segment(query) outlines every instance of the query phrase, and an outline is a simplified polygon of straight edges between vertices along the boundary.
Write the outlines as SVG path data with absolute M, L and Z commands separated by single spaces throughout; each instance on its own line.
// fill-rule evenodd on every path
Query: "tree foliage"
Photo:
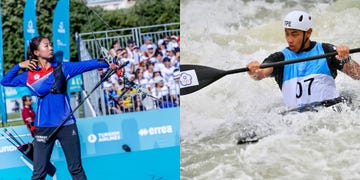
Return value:
M 110 29 L 118 29 L 132 27 L 178 22 L 180 21 L 180 0 L 137 0 L 135 6 L 128 9 L 106 11 L 97 6 L 93 8 L 85 6 L 82 0 L 70 0 L 70 28 L 71 38 L 70 36 L 71 46 L 70 50 L 71 61 L 77 61 L 77 52 L 75 38 L 75 33 L 98 31 L 102 31 Z M 23 15 L 26 0 L 14 0 L 10 1 L 1 1 L 3 27 L 2 25 L 3 35 L 4 68 L 5 72 L 15 64 L 24 60 L 23 19 Z M 52 38 L 52 20 L 57 1 L 55 0 L 37 0 L 36 6 L 37 22 L 37 26 L 39 34 Z M 106 24 L 110 26 L 109 28 Z

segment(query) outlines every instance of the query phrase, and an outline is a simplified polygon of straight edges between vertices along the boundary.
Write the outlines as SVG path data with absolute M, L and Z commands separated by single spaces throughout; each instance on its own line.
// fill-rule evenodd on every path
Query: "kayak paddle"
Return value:
M 247 67 L 237 69 L 229 70 L 220 70 L 215 68 L 199 65 L 183 64 L 185 65 L 180 65 L 181 74 L 180 75 L 180 95 L 184 95 L 192 93 L 201 89 L 223 77 L 227 75 L 249 71 Z M 277 67 L 295 63 L 307 61 L 324 58 L 337 55 L 336 51 L 328 53 L 325 54 L 307 57 L 290 60 L 271 63 L 265 63 L 260 65 L 260 68 Z M 355 49 L 350 49 L 350 53 L 360 52 L 360 47 Z

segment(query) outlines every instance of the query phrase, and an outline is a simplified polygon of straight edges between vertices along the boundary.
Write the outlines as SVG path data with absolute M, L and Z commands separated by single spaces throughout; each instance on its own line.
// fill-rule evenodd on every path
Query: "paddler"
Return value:
M 323 105 L 327 107 L 350 99 L 342 97 L 336 89 L 335 80 L 338 70 L 346 74 L 356 80 L 360 80 L 360 65 L 352 59 L 349 53 L 349 47 L 343 45 L 337 46 L 327 43 L 321 43 L 310 40 L 313 26 L 313 17 L 309 14 L 303 11 L 293 11 L 285 16 L 282 24 L 284 28 L 285 36 L 288 46 L 280 52 L 275 52 L 266 58 L 262 63 L 270 63 L 324 54 L 336 51 L 338 53 L 336 56 L 308 61 L 277 67 L 272 67 L 261 69 L 259 61 L 253 61 L 246 65 L 249 69 L 248 73 L 254 80 L 260 80 L 269 77 L 274 77 L 282 92 L 284 102 L 287 107 L 303 107 Z

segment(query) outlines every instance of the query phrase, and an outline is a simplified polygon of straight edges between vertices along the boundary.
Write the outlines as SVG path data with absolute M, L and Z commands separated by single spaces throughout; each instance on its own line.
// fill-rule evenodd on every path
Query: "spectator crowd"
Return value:
M 126 66 L 115 73 L 102 84 L 104 90 L 104 94 L 106 110 L 106 114 L 118 114 L 126 112 L 130 112 L 173 107 L 180 106 L 180 90 L 179 86 L 180 70 L 180 38 L 174 35 L 170 36 L 165 36 L 154 43 L 150 36 L 144 37 L 144 43 L 140 46 L 136 45 L 133 40 L 128 39 L 126 47 L 121 47 L 118 41 L 113 42 L 109 52 L 112 58 L 117 59 L 118 65 L 129 62 Z M 106 69 L 97 69 L 101 79 L 106 72 Z

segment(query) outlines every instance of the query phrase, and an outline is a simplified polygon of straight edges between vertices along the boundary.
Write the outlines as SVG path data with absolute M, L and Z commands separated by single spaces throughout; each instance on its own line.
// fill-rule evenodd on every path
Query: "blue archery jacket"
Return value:
M 51 68 L 46 69 L 42 68 L 32 71 L 26 71 L 18 74 L 21 69 L 18 63 L 6 73 L 1 82 L 2 86 L 19 87 L 28 87 L 32 94 L 33 95 L 38 97 L 38 105 L 36 113 L 36 118 L 33 124 L 38 127 L 57 127 L 72 111 L 70 104 L 70 100 L 68 95 L 66 91 L 63 93 L 53 93 L 51 89 L 52 89 L 55 81 L 54 74 L 54 70 L 59 64 L 54 61 L 51 64 Z M 104 61 L 99 61 L 100 60 L 96 59 L 91 60 L 78 62 L 65 62 L 61 63 L 62 67 L 63 74 L 65 77 L 66 81 L 75 76 L 87 71 L 93 70 L 99 68 L 107 68 L 109 65 Z M 66 125 L 72 124 L 76 121 L 74 116 L 71 116 L 65 124 Z

